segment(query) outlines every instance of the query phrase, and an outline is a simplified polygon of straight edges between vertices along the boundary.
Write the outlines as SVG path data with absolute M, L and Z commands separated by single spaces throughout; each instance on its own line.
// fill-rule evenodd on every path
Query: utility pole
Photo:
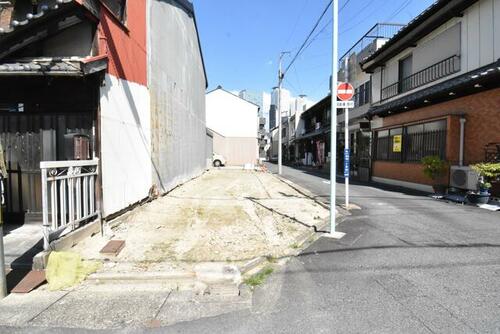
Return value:
M 284 73 L 282 73 L 282 60 L 285 54 L 289 54 L 291 52 L 280 52 L 279 62 L 278 83 L 278 107 L 277 105 L 278 122 L 278 174 L 282 176 L 282 121 L 281 100 L 281 96 L 282 82 L 284 78 Z
M 334 0 L 332 8 L 333 10 L 333 26 L 332 49 L 332 68 L 331 91 L 331 129 L 330 152 L 331 150 L 330 159 L 330 227 L 331 225 L 330 233 L 323 236 L 336 239 L 342 238 L 345 234 L 341 232 L 336 232 L 336 179 L 337 147 L 337 97 L 338 75 L 338 37 L 339 33 L 338 29 L 339 25 L 338 14 L 338 0 Z
M 344 157 L 346 169 L 344 172 L 345 184 L 345 207 L 348 211 L 349 207 L 349 188 L 350 166 L 350 161 L 349 128 L 349 108 L 344 108 L 345 131 L 345 140 Z M 349 55 L 347 55 L 345 59 L 345 82 L 349 82 Z

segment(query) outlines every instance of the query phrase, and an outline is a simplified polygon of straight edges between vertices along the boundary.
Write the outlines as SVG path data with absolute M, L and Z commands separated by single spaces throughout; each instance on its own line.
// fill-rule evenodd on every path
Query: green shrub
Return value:
M 491 188 L 491 182 L 495 181 L 500 179 L 500 163 L 479 163 L 471 166 L 471 168 L 479 174 L 480 178 L 479 183 L 479 187 L 483 189 L 487 189 Z
M 447 162 L 443 160 L 438 156 L 425 156 L 421 161 L 421 162 L 424 166 L 424 170 L 423 171 L 424 175 L 425 175 L 431 179 L 434 180 L 443 176 L 444 176 L 447 168 Z

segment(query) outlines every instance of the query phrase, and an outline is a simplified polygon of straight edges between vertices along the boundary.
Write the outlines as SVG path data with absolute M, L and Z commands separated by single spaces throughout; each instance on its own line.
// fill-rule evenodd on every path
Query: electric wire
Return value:
M 410 5 L 413 0 L 406 0 L 390 17 L 386 19 L 387 22 L 391 20 L 404 10 L 406 8 Z
M 323 18 L 332 4 L 334 0 L 329 0 L 328 4 L 316 22 L 313 28 L 310 32 L 305 40 L 295 55 L 292 60 L 288 65 L 285 70 L 282 74 L 283 75 L 288 71 L 295 62 L 301 53 L 304 49 L 309 40 L 314 33 Z

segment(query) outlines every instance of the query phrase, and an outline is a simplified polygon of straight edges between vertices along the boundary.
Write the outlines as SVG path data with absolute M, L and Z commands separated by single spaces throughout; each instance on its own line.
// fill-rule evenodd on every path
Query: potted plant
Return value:
M 469 192 L 467 196 L 468 200 L 472 203 L 477 204 L 487 204 L 489 201 L 491 195 L 489 191 L 491 187 L 491 182 L 496 181 L 500 179 L 500 163 L 479 163 L 474 165 L 471 165 L 471 167 L 474 171 L 478 173 L 479 177 L 478 184 L 478 191 L 474 192 Z
M 439 156 L 425 156 L 421 161 L 424 167 L 423 171 L 424 175 L 431 179 L 433 183 L 432 187 L 436 195 L 442 195 L 446 193 L 447 186 L 441 183 L 439 183 L 440 179 L 444 176 L 447 170 L 448 165 L 446 161 L 442 160 Z

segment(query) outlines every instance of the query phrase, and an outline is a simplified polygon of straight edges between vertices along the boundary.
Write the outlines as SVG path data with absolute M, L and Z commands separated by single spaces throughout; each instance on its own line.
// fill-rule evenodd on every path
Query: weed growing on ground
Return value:
M 273 257 L 275 256 L 269 255 L 267 256 L 266 257 L 267 261 L 270 263 L 277 263 L 277 258 Z
M 264 283 L 264 282 L 267 278 L 267 277 L 273 273 L 274 269 L 270 267 L 266 267 L 261 271 L 260 272 L 245 279 L 244 282 L 247 285 L 253 288 L 254 288 Z

